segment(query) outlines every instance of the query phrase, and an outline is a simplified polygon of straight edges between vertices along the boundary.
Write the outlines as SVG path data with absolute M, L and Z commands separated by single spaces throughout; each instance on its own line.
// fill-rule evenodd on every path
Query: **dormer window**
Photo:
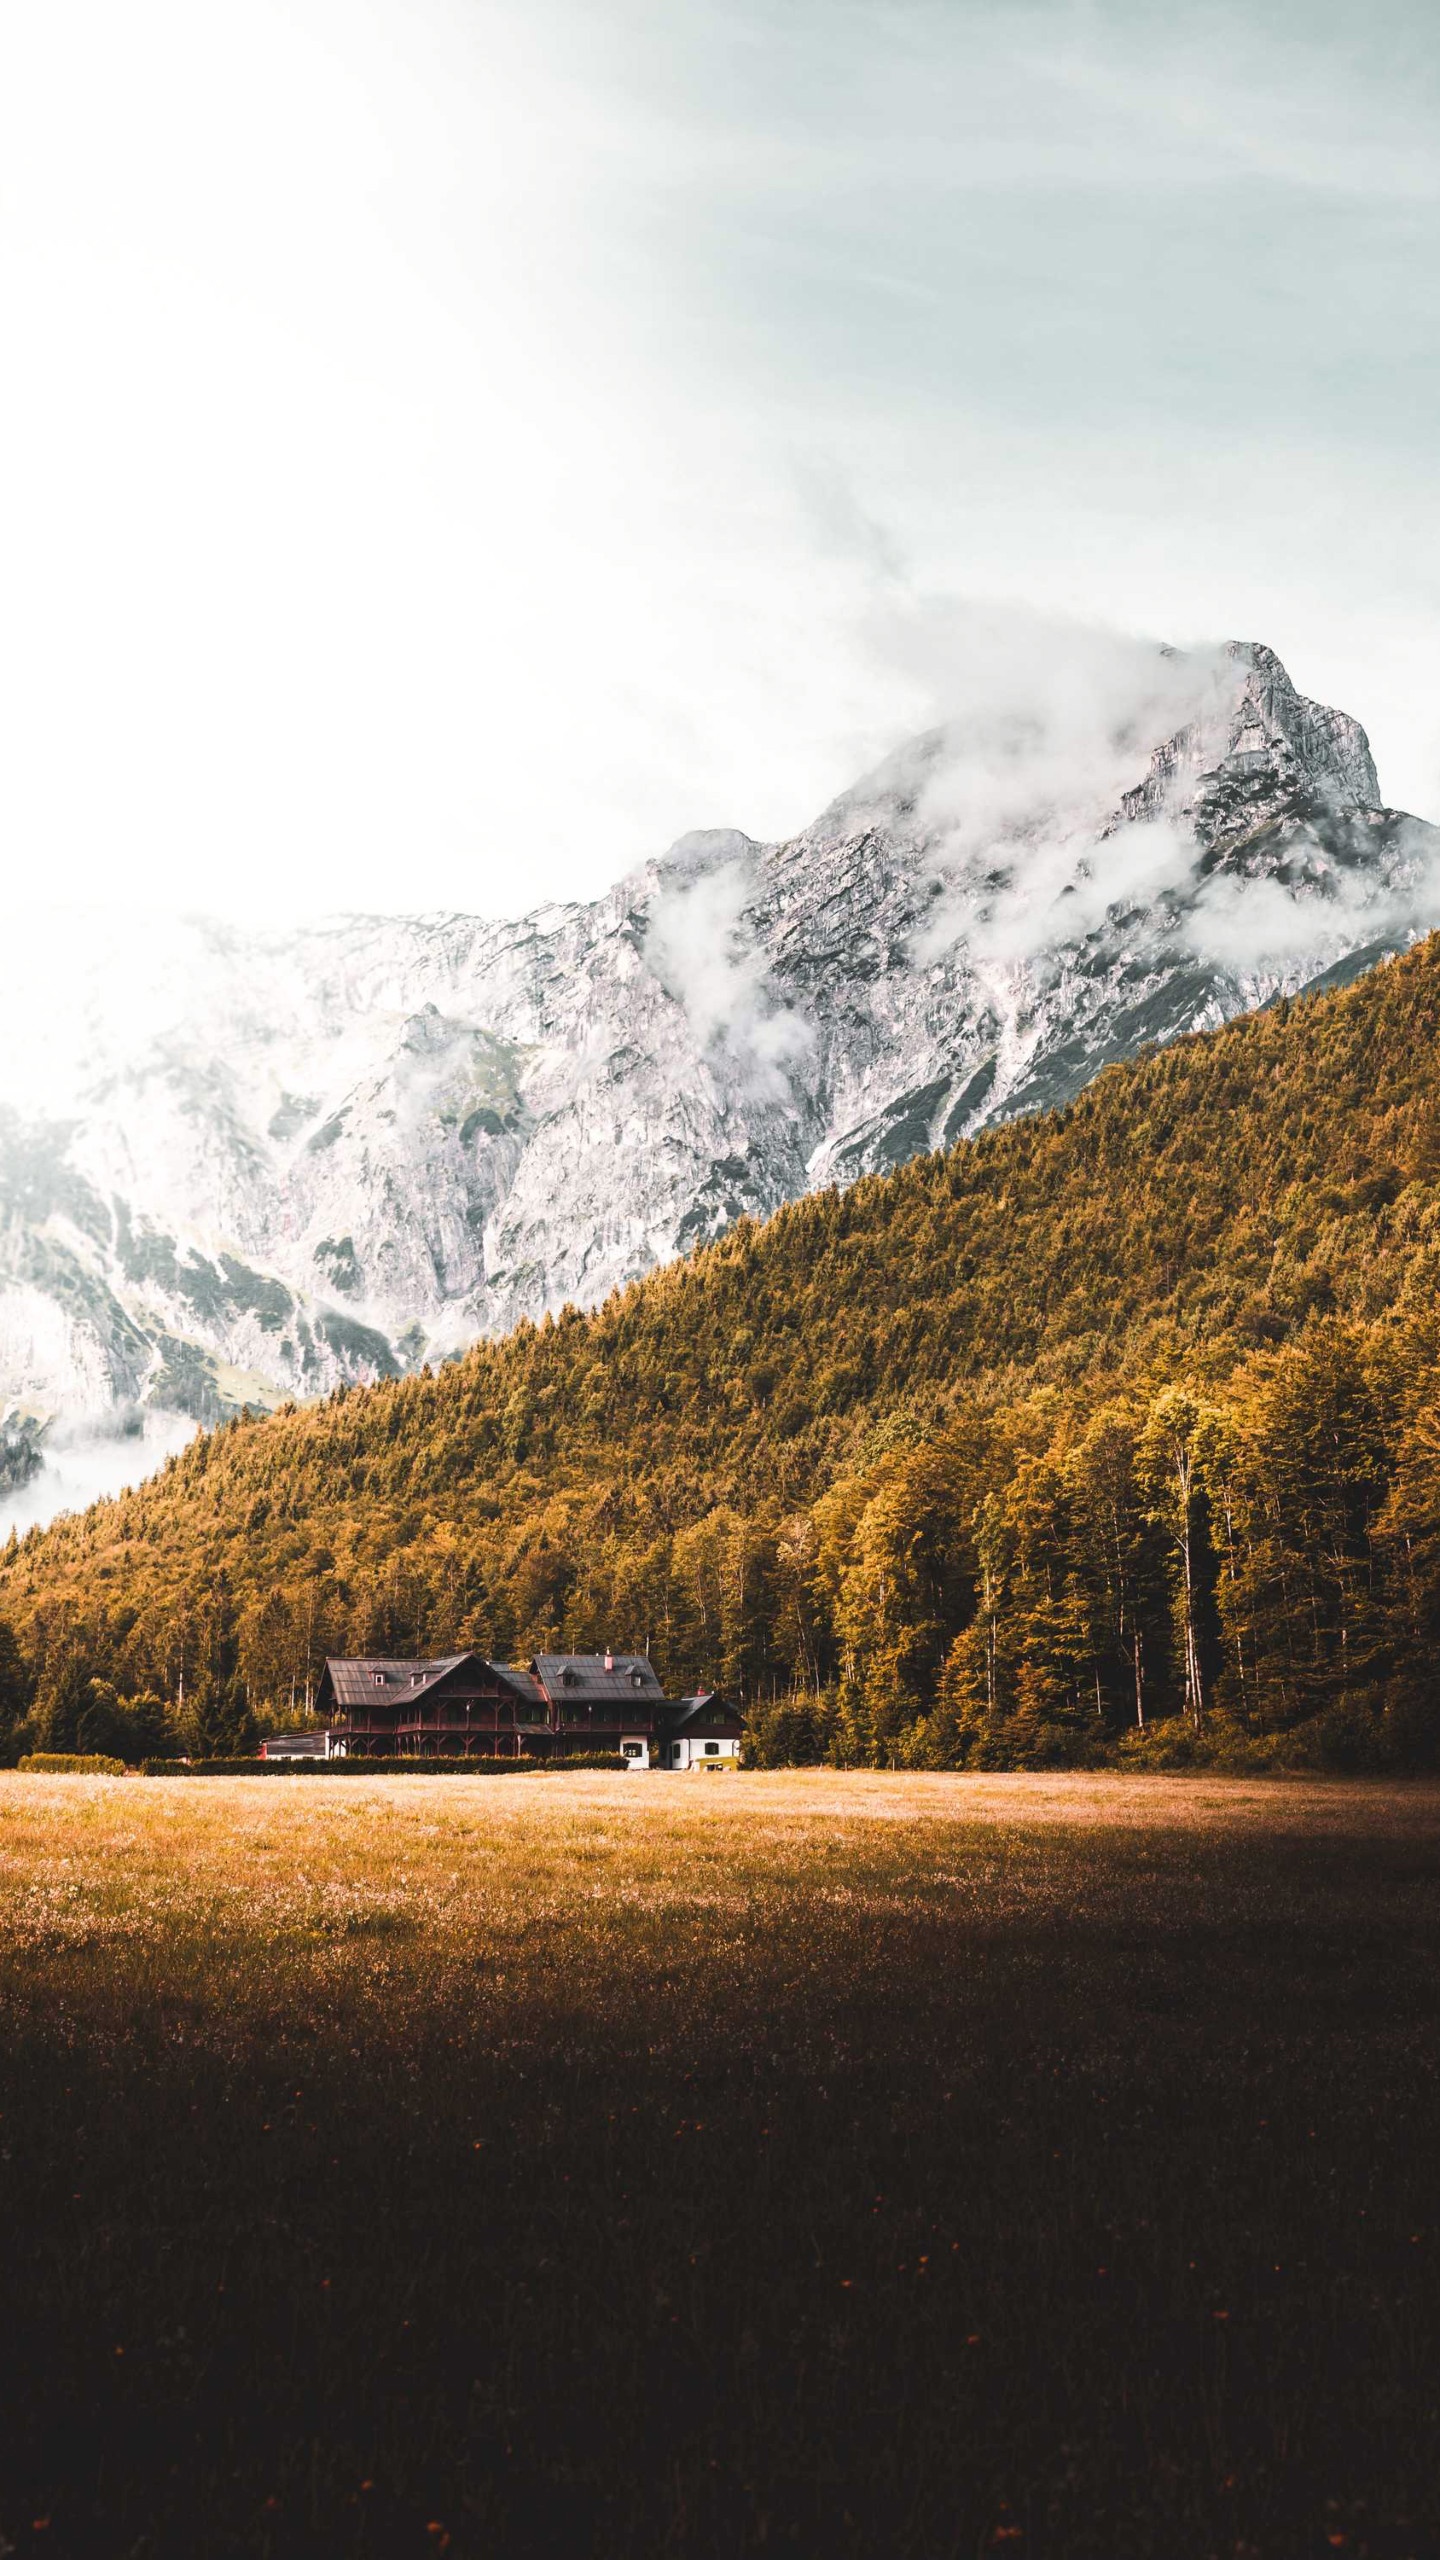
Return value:
M 562 1684 L 569 1689 L 578 1685 L 578 1676 L 573 1668 L 565 1667 L 561 1673 Z
M 383 1671 L 377 1671 L 372 1674 L 373 1685 L 382 1689 L 386 1684 L 386 1676 Z
M 422 1685 L 425 1676 L 423 1672 L 414 1670 L 411 1674 L 411 1683 L 412 1687 Z
M 637 1690 L 641 1690 L 645 1686 L 643 1673 L 637 1668 L 632 1668 L 630 1675 L 632 1686 Z

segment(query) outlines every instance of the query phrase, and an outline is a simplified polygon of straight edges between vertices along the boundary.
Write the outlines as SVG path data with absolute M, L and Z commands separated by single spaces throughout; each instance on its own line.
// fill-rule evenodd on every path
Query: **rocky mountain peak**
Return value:
M 1205 851 L 1221 850 L 1252 829 L 1287 815 L 1310 819 L 1380 806 L 1380 789 L 1366 733 L 1350 715 L 1301 697 L 1276 654 L 1259 642 L 1231 642 L 1217 670 L 1212 699 L 1188 722 L 1154 749 L 1145 779 L 1122 797 L 1117 824 L 1162 820 L 1189 824 Z

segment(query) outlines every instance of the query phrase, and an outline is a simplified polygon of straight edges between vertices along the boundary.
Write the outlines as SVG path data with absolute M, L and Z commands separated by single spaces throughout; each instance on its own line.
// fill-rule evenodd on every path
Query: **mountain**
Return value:
M 1106 1063 L 1319 982 L 1341 983 L 1440 914 L 1440 832 L 1383 806 L 1365 734 L 1350 717 L 1301 698 L 1271 651 L 1237 643 L 1213 654 L 1151 653 L 1125 699 L 962 718 L 909 743 L 790 842 L 768 846 L 723 829 L 689 836 L 599 899 L 496 924 L 461 915 L 350 919 L 279 935 L 178 919 L 164 934 L 73 936 L 0 1035 L 0 1094 L 41 1093 L 43 1112 L 12 1102 L 0 1126 L 0 1477 L 33 1470 L 52 1416 L 130 1431 L 169 1415 L 202 1420 L 413 1370 L 571 1300 L 583 1307 L 737 1221 L 1073 1096 Z
M 91 1676 L 170 1702 L 243 1678 L 252 1705 L 291 1713 L 327 1652 L 648 1648 L 668 1689 L 702 1680 L 741 1694 L 760 1751 L 942 1765 L 1082 1760 L 1113 1749 L 1222 1749 L 1248 1765 L 1289 1755 L 1350 1765 L 1440 1758 L 1433 1661 L 1440 1630 L 1440 935 L 1339 991 L 1273 1007 L 1106 1070 L 1076 1101 L 748 1223 L 606 1302 L 478 1346 L 437 1373 L 354 1390 L 203 1436 L 147 1484 L 11 1545 L 0 1558 L 0 1602 L 41 1682 L 34 1735 L 63 1748 Z

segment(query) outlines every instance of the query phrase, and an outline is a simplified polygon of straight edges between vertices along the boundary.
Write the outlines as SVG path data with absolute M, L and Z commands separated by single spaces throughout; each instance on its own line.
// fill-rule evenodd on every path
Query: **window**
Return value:
M 704 1746 L 706 1756 L 718 1756 L 720 1751 L 720 1744 L 716 1741 L 709 1741 Z
M 382 1688 L 386 1685 L 386 1676 L 383 1671 L 377 1671 L 372 1674 L 373 1685 Z
M 412 1687 L 422 1685 L 425 1676 L 423 1672 L 414 1670 L 411 1674 L 411 1683 Z
M 637 1758 L 642 1756 L 643 1750 L 642 1744 L 638 1742 L 626 1742 L 621 1745 L 624 1755 L 630 1758 Z
M 632 1668 L 630 1675 L 632 1685 L 637 1691 L 644 1688 L 644 1673 L 637 1668 Z

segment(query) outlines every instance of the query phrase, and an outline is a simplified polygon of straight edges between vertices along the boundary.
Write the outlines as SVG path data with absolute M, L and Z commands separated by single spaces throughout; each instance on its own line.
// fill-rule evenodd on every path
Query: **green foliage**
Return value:
M 121 1776 L 127 1774 L 127 1762 L 114 1756 L 90 1752 L 42 1752 L 23 1754 L 18 1763 L 19 1773 L 112 1775 Z
M 36 1675 L 31 1741 L 74 1748 L 97 1679 L 121 1697 L 165 1697 L 170 1740 L 196 1756 L 243 1756 L 260 1724 L 304 1717 L 326 1652 L 648 1648 L 668 1690 L 719 1685 L 747 1705 L 751 1758 L 926 1767 L 1078 1765 L 1129 1749 L 1332 1765 L 1432 1764 L 1440 1755 L 1432 1663 L 1440 1630 L 1440 1101 L 1440 945 L 1432 941 L 1340 994 L 1251 1017 L 1107 1072 L 1072 1106 L 785 1210 L 618 1294 L 590 1318 L 569 1310 L 440 1370 L 216 1429 L 145 1486 L 14 1544 L 0 1561 L 0 1602 Z
M 163 1702 L 152 1691 L 122 1698 L 112 1683 L 98 1677 L 88 1682 L 87 1702 L 80 1710 L 77 1728 L 78 1745 L 85 1751 L 107 1753 L 126 1765 L 137 1765 L 149 1757 L 163 1754 L 171 1737 Z
M 84 1654 L 73 1645 L 51 1657 L 39 1684 L 35 1701 L 34 1722 L 36 1737 L 42 1751 L 72 1753 L 80 1748 L 80 1723 L 91 1698 L 91 1681 Z
M 0 1759 L 4 1756 L 5 1745 L 27 1717 L 33 1698 L 34 1684 L 14 1629 L 8 1620 L 0 1619 Z

